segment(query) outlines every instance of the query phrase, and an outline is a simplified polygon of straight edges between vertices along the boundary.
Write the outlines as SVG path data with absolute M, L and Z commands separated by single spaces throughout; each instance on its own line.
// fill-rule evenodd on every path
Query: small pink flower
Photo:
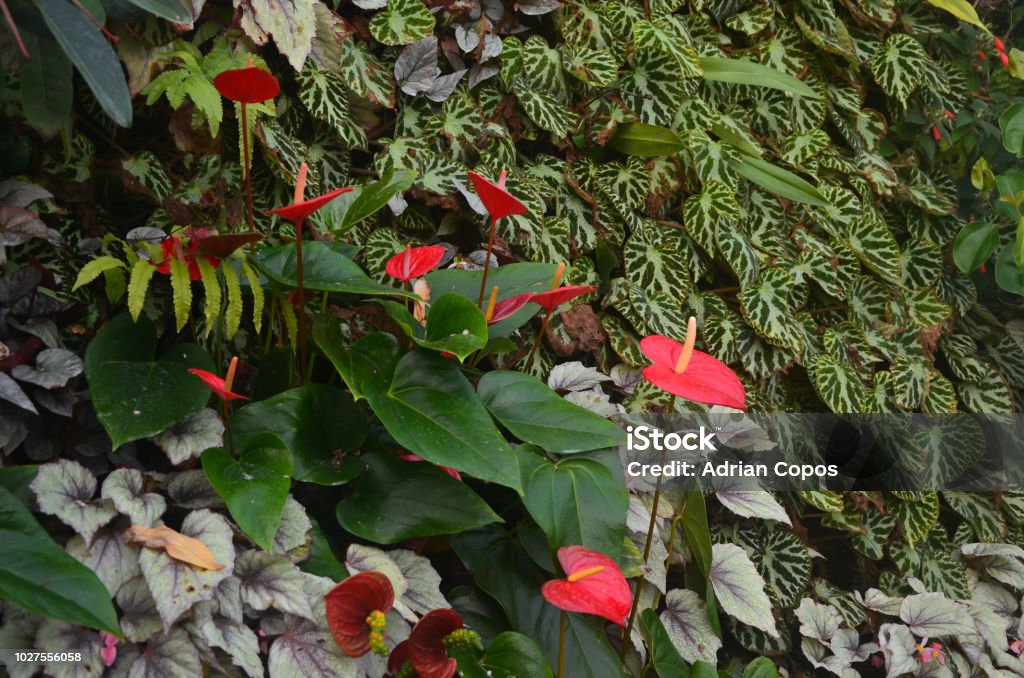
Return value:
M 116 661 L 118 639 L 114 636 L 102 630 L 100 636 L 103 647 L 101 650 L 101 659 L 105 667 L 110 667 Z
M 937 642 L 928 645 L 929 638 L 925 637 L 921 644 L 917 645 L 917 650 L 920 656 L 920 660 L 923 665 L 935 659 L 940 665 L 944 666 L 946 661 L 943 648 L 941 644 Z
M 1009 644 L 1009 650 L 1019 657 L 1024 650 L 1024 640 L 1018 639 Z

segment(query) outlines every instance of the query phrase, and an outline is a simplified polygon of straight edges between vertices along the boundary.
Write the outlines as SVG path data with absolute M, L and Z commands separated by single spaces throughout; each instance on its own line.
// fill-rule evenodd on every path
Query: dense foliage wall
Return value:
M 606 450 L 577 458 L 565 440 L 534 440 L 491 411 L 512 435 L 491 427 L 481 373 L 502 369 L 533 375 L 592 416 L 702 410 L 642 380 L 640 338 L 659 334 L 682 341 L 695 315 L 704 349 L 740 375 L 750 411 L 1012 414 L 1024 395 L 1024 171 L 1024 52 L 1011 47 L 1020 9 L 944 0 L 745 1 L 355 0 L 334 5 L 308 0 L 82 2 L 7 0 L 11 15 L 3 42 L 0 229 L 0 499 L 25 501 L 44 521 L 10 507 L 32 538 L 50 539 L 95 571 L 120 611 L 121 648 L 112 670 L 136 675 L 263 674 L 383 675 L 383 659 L 349 660 L 325 628 L 324 593 L 350 572 L 384 570 L 397 588 L 388 641 L 400 641 L 424 613 L 453 605 L 488 644 L 509 630 L 530 638 L 518 653 L 557 669 L 559 618 L 536 593 L 559 569 L 546 551 L 577 542 L 609 554 L 644 589 L 644 615 L 624 656 L 629 675 L 703 661 L 736 672 L 759 654 L 796 674 L 889 672 L 1019 673 L 1024 504 L 1017 493 L 902 492 L 711 493 L 666 494 L 655 504 L 653 486 L 623 484 L 620 460 Z M 466 351 L 423 334 L 403 303 L 365 300 L 392 291 L 384 264 L 411 243 L 444 245 L 444 268 L 475 272 L 487 258 L 488 209 L 467 177 L 500 175 L 526 211 L 497 221 L 493 279 L 502 298 L 543 288 L 565 261 L 565 282 L 595 288 L 545 323 L 519 315 Z M 400 446 L 447 467 L 442 443 L 423 452 L 389 420 L 355 363 L 395 364 L 408 343 L 470 359 L 465 367 L 418 365 L 463 384 L 511 464 L 588 488 L 567 500 L 597 523 L 566 528 L 541 506 L 562 480 L 540 498 L 494 462 L 452 463 L 470 482 L 384 454 Z M 43 610 L 4 603 L 0 647 L 86 648 L 97 675 L 110 652 L 94 629 L 117 626 L 65 600 Z M 987 445 L 980 428 L 963 435 L 908 437 L 908 456 L 941 461 L 933 488 L 978 463 Z M 196 571 L 162 552 L 123 543 L 125 528 L 164 522 L 204 543 L 223 570 Z M 568 676 L 617 676 L 615 635 L 571 614 Z M 288 202 L 303 180 L 307 195 L 356 186 L 305 221 L 307 297 L 294 289 L 294 224 L 266 212 Z M 250 62 L 276 75 L 281 94 L 246 106 L 223 98 L 213 79 Z M 186 367 L 223 372 L 234 354 L 250 405 L 218 414 Z M 278 509 L 273 519 L 239 510 L 238 478 L 255 478 Z M 259 243 L 221 239 L 218 251 L 193 249 L 207 233 L 247 232 L 247 166 Z M 476 288 L 441 270 L 427 277 L 434 302 L 450 291 L 476 302 Z M 926 662 L 925 637 L 941 638 L 943 664 Z M 797 439 L 769 429 L 762 438 L 796 447 Z M 435 524 L 401 521 L 437 510 Z M 382 500 L 397 486 L 407 506 Z

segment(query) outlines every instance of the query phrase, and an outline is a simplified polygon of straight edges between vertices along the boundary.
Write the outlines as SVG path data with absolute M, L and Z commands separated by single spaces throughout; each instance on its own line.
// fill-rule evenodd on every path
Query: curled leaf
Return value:
M 124 534 L 125 543 L 137 544 L 154 549 L 162 549 L 172 558 L 192 565 L 198 568 L 209 570 L 222 570 L 225 566 L 218 563 L 206 545 L 199 540 L 182 534 L 166 526 L 161 526 L 154 528 L 148 528 L 141 525 L 132 525 Z

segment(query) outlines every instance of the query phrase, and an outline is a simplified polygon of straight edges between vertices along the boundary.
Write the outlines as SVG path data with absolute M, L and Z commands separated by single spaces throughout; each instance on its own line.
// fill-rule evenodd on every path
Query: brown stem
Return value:
M 28 51 L 22 39 L 21 35 L 5 1 L 0 0 L 0 5 L 7 24 L 18 46 L 25 61 L 30 61 L 32 57 Z
M 483 276 L 479 293 L 478 303 L 478 307 L 482 308 L 484 299 L 490 265 L 490 261 L 494 244 L 496 220 L 492 218 L 491 223 L 488 241 L 487 251 L 484 266 Z
M 547 327 L 553 312 L 554 311 L 549 310 L 543 320 L 534 344 L 524 364 L 524 365 L 528 365 L 536 353 L 542 340 Z
M 296 260 L 299 304 L 298 323 L 300 366 L 300 386 L 304 381 L 307 364 L 307 347 L 305 319 L 304 277 L 302 247 L 302 237 L 303 219 L 297 219 L 295 223 L 296 229 Z

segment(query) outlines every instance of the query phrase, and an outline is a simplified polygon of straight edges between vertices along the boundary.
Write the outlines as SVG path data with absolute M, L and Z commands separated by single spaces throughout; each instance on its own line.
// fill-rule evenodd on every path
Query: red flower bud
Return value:
M 939 141 L 941 138 L 941 133 L 939 129 L 936 125 L 933 125 L 931 129 L 932 130 L 932 134 L 935 141 Z
M 1001 39 L 997 37 L 993 37 L 994 44 L 999 52 L 1005 52 L 1005 46 Z
M 979 50 L 977 51 L 978 55 L 983 61 L 987 61 L 987 57 L 986 55 L 983 51 Z
M 1007 55 L 1005 52 L 1001 52 L 999 56 L 1000 56 L 1000 60 L 1002 64 L 1005 68 L 1009 68 L 1009 60 Z

